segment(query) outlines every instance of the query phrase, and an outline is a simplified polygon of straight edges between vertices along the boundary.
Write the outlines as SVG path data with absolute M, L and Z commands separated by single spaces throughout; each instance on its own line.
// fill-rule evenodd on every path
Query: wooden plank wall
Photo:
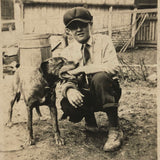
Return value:
M 134 0 L 113 0 L 115 1 L 111 0 L 21 0 L 25 3 L 49 3 L 49 4 L 53 3 L 57 3 L 70 4 L 85 4 L 100 5 L 111 5 L 109 6 L 118 5 L 129 6 L 133 6 L 134 4 Z
M 67 6 L 69 7 L 65 6 L 66 7 L 51 5 L 53 4 L 48 5 L 42 4 L 44 5 L 35 5 L 37 6 L 31 5 L 25 5 L 24 8 L 24 22 L 25 20 L 24 28 L 24 32 L 27 33 L 35 32 L 40 33 L 47 33 L 45 32 L 52 33 L 63 33 L 64 29 L 63 20 L 63 16 L 67 9 L 72 7 Z M 103 8 L 98 6 L 96 7 L 90 7 L 89 9 L 92 14 L 94 18 L 93 21 L 94 21 L 93 25 L 95 32 L 100 29 L 108 28 L 109 7 Z M 118 11 L 120 10 L 116 9 L 114 11 L 113 9 L 112 22 L 112 27 L 117 27 L 129 25 L 131 22 L 131 14 L 125 13 L 127 14 L 119 14 Z M 125 9 L 124 9 L 126 11 L 130 11 Z M 122 8 L 121 11 L 123 11 Z
M 115 9 L 114 7 L 109 9 L 109 6 L 101 7 L 103 6 L 88 6 L 89 9 L 94 18 L 93 21 L 93 28 L 95 33 L 98 33 L 107 34 L 111 36 L 113 40 L 115 47 L 122 47 L 133 35 L 133 28 L 137 28 L 133 26 L 133 15 L 135 11 L 130 9 L 124 8 L 119 8 Z M 35 4 L 24 4 L 24 33 L 50 33 L 54 35 L 60 35 L 64 33 L 64 29 L 65 29 L 63 22 L 63 16 L 67 9 L 74 7 L 74 5 L 68 5 L 70 4 L 65 5 L 47 4 L 41 4 L 37 3 Z M 149 16 L 138 32 L 136 36 L 136 44 L 147 44 L 151 45 L 152 44 L 156 44 L 157 38 L 157 31 L 156 24 L 157 22 L 156 17 L 156 13 L 155 9 L 152 9 L 148 10 L 137 10 L 136 12 L 138 17 L 139 14 L 149 12 Z M 138 24 L 137 22 L 137 26 L 138 28 Z
M 45 5 L 35 5 L 37 6 L 31 5 L 25 5 L 24 8 L 24 33 L 33 33 L 31 32 L 38 33 L 47 33 L 60 34 L 64 33 L 63 16 L 63 15 L 67 8 L 61 7 L 55 7 L 57 6 L 50 4 L 52 5 L 43 4 Z
M 62 6 L 57 6 L 54 4 L 46 5 L 48 4 L 31 4 L 25 4 L 24 7 L 24 33 L 33 33 L 31 32 L 38 33 L 51 33 L 56 35 L 59 34 L 63 34 L 64 32 L 63 16 L 67 9 L 68 9 L 74 6 L 70 6 L 68 5 Z M 119 45 L 123 45 L 130 38 L 131 34 L 131 29 L 130 31 L 129 26 L 131 23 L 131 13 L 129 14 L 130 9 L 113 9 L 111 13 L 109 12 L 109 6 L 104 7 L 96 6 L 89 6 L 90 11 L 93 16 L 93 29 L 95 33 L 109 34 L 108 29 L 109 31 L 109 15 L 111 14 L 111 28 L 114 32 L 110 35 L 113 36 L 113 41 L 116 47 Z M 120 10 L 122 14 L 118 14 Z M 123 12 L 123 11 L 128 11 L 124 13 Z

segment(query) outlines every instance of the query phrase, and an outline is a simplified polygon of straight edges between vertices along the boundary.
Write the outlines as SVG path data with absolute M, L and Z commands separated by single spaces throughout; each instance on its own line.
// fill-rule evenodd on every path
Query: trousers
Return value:
M 89 85 L 87 89 L 86 89 L 85 85 L 86 84 L 82 85 L 83 81 L 81 78 L 78 90 L 84 95 L 83 104 L 83 106 L 76 108 L 72 106 L 69 102 L 67 98 L 63 98 L 61 102 L 62 111 L 64 112 L 62 119 L 68 117 L 69 117 L 69 121 L 76 123 L 80 122 L 83 118 L 84 117 L 86 117 L 95 112 L 101 111 L 106 112 L 110 108 L 116 108 L 118 107 L 118 103 L 121 96 L 121 89 L 117 78 L 116 80 L 112 75 L 105 72 L 100 72 L 93 74 L 89 79 Z

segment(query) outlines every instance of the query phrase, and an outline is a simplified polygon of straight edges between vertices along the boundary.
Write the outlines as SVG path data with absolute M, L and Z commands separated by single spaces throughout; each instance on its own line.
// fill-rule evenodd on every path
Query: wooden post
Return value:
M 157 16 L 158 14 L 157 28 L 158 32 L 157 43 L 157 158 L 160 159 L 160 151 L 159 153 L 160 145 L 160 97 L 159 99 L 160 95 L 160 77 L 159 79 L 160 75 L 160 9 L 159 11 L 160 7 L 160 0 L 158 0 L 158 11 Z
M 2 52 L 2 22 L 1 24 L 2 20 L 1 22 L 2 17 L 1 10 L 1 0 L 0 2 L 0 82 L 3 78 L 3 65 Z
M 132 41 L 131 43 L 131 47 L 134 48 L 135 44 L 135 37 L 134 36 L 136 31 L 136 18 L 137 12 L 137 8 L 135 8 L 132 16 L 132 27 L 131 36 L 134 37 Z
M 15 20 L 16 32 L 18 36 L 22 34 L 23 32 L 23 5 L 21 1 L 14 0 L 14 10 Z
M 3 61 L 2 50 L 1 39 L 0 41 L 0 82 L 3 78 Z M 0 36 L 1 38 L 1 34 L 0 32 Z
M 112 39 L 112 12 L 113 8 L 112 5 L 109 9 L 109 16 L 108 27 L 109 35 Z

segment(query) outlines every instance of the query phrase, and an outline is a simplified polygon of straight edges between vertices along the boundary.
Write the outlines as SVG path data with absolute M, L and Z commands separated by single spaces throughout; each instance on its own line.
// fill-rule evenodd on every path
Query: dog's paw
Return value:
M 60 135 L 55 133 L 55 140 L 57 145 L 64 145 L 65 144 L 64 140 Z
M 63 138 L 59 137 L 58 139 L 54 139 L 56 140 L 56 144 L 59 145 L 64 145 L 65 143 Z
M 35 145 L 35 139 L 30 139 L 29 141 L 29 145 Z
M 13 124 L 11 121 L 8 121 L 5 125 L 10 128 L 14 125 Z
M 35 139 L 33 139 L 27 138 L 22 146 L 28 146 L 35 145 Z

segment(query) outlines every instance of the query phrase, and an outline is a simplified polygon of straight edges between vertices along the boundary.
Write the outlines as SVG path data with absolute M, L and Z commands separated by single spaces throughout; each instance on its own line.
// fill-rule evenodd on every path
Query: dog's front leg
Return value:
M 51 103 L 49 106 L 51 117 L 53 128 L 53 130 L 55 137 L 56 144 L 60 145 L 64 145 L 64 140 L 65 139 L 61 138 L 59 129 L 57 115 L 57 111 L 56 107 L 53 103 L 52 101 L 52 105 Z
M 29 145 L 34 145 L 35 143 L 35 141 L 33 137 L 33 133 L 32 122 L 33 111 L 32 113 L 33 110 L 33 107 L 29 106 L 27 106 L 28 120 L 28 125 L 27 123 L 28 127 L 29 139 Z

